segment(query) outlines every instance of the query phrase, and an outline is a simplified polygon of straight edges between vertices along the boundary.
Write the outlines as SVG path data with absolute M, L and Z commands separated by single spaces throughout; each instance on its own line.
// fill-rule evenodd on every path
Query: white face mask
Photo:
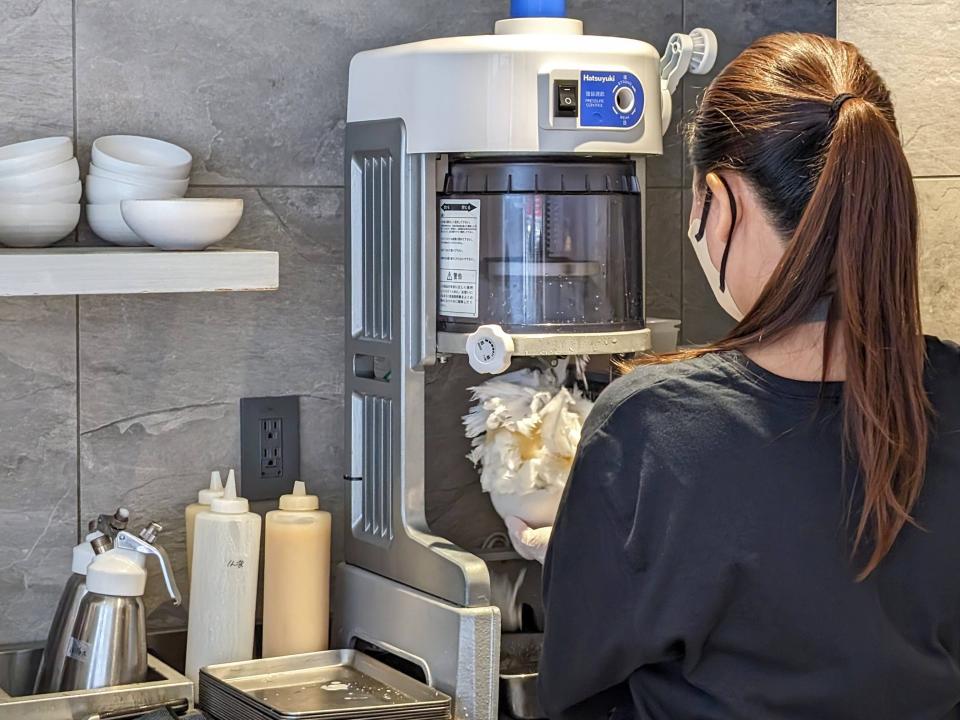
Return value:
M 720 271 L 713 263 L 709 252 L 708 243 L 705 233 L 698 238 L 702 220 L 698 218 L 692 221 L 688 232 L 688 236 L 696 253 L 698 260 L 716 299 L 725 312 L 738 322 L 743 319 L 744 313 L 738 306 L 731 294 L 728 283 L 721 291 Z

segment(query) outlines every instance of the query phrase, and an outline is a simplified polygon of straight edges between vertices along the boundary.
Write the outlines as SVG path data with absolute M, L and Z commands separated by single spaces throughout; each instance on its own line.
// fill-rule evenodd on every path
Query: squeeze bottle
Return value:
M 195 523 L 185 674 L 194 682 L 195 692 L 199 689 L 199 668 L 208 665 L 252 659 L 258 578 L 261 517 L 250 512 L 247 499 L 237 496 L 234 471 L 230 470 L 223 496 L 212 498 L 209 510 L 198 514 Z
M 265 533 L 263 631 L 263 657 L 272 657 L 326 650 L 329 643 L 329 615 L 331 514 L 320 510 L 318 496 L 306 494 L 305 484 L 297 480 L 291 494 L 283 495 L 279 501 L 279 509 L 266 514 Z
M 187 505 L 185 509 L 186 555 L 187 578 L 189 582 L 192 562 L 194 528 L 196 516 L 201 512 L 209 510 L 211 500 L 215 497 L 222 497 L 224 492 L 220 471 L 211 472 L 209 488 L 201 489 L 198 493 L 198 502 Z

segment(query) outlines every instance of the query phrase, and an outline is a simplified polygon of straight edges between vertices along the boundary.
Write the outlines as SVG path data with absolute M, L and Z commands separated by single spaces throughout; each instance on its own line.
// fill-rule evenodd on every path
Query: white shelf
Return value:
M 279 285 L 279 254 L 271 251 L 228 249 L 212 249 L 196 252 L 171 252 L 149 248 L 96 247 L 60 247 L 27 250 L 0 248 L 0 296 L 82 295 L 276 290 Z

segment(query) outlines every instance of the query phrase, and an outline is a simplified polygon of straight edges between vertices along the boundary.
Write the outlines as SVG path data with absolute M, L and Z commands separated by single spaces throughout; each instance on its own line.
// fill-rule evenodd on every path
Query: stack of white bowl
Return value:
M 92 231 L 104 240 L 118 245 L 135 246 L 151 245 L 166 250 L 201 250 L 225 238 L 238 224 L 243 212 L 243 201 L 239 199 L 215 198 L 185 198 L 192 161 L 190 153 L 181 147 L 156 139 L 126 135 L 100 137 L 93 143 L 90 170 L 86 180 L 87 218 Z
M 66 137 L 48 137 L 0 147 L 0 244 L 12 247 L 47 247 L 71 234 L 79 221 L 81 188 L 78 164 L 75 158 L 72 140 Z
M 86 178 L 87 219 L 93 232 L 102 239 L 114 244 L 129 246 L 145 246 L 149 244 L 134 232 L 124 220 L 121 211 L 121 202 L 131 200 L 165 200 L 182 198 L 187 191 L 192 163 L 192 156 L 188 151 L 176 145 L 157 139 L 128 135 L 114 135 L 99 138 L 93 143 L 89 172 Z

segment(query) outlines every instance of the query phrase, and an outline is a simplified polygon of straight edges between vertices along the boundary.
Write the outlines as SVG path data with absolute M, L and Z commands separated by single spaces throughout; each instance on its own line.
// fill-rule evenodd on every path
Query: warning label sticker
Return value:
M 480 200 L 476 199 L 443 200 L 440 205 L 439 258 L 439 312 L 443 315 L 473 318 L 478 317 L 480 210 Z

